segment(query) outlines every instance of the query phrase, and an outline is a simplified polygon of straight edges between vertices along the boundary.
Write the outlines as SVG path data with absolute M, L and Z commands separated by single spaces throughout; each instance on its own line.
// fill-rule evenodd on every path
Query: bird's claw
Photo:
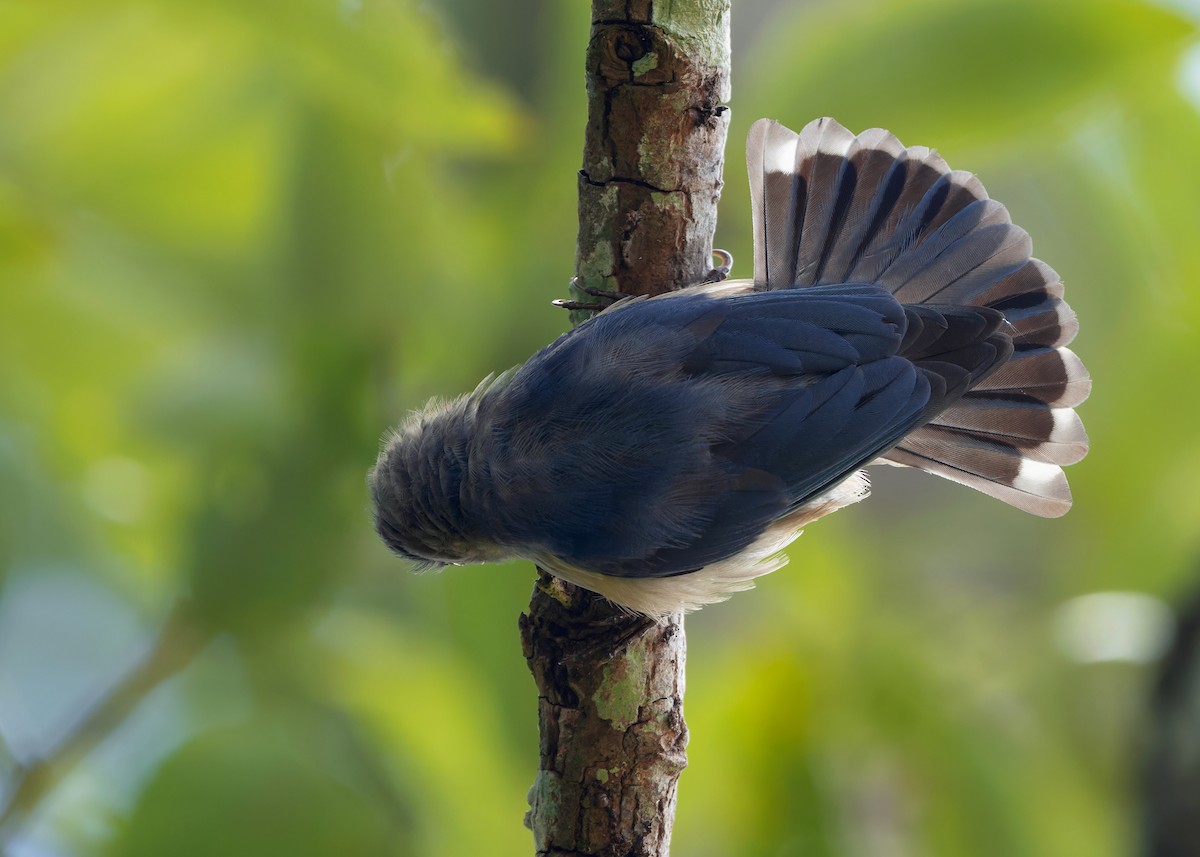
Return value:
M 576 290 L 593 297 L 607 299 L 610 303 L 591 302 L 559 299 L 552 302 L 554 306 L 569 310 L 593 311 L 598 312 L 604 310 L 612 303 L 630 296 L 619 291 L 602 289 L 584 284 L 579 277 L 573 277 L 570 286 Z
M 727 251 L 720 249 L 713 249 L 712 256 L 719 258 L 722 264 L 710 270 L 700 285 L 718 283 L 726 279 L 729 275 L 732 269 L 733 261 L 733 256 Z
M 556 307 L 572 311 L 577 310 L 594 311 L 598 312 L 606 308 L 610 305 L 594 302 L 583 302 L 571 300 L 556 299 L 552 301 L 552 305 Z
M 721 264 L 710 270 L 699 285 L 719 283 L 729 276 L 733 263 L 732 253 L 721 249 L 714 249 L 711 255 L 721 260 Z M 595 298 L 602 298 L 614 303 L 631 296 L 618 290 L 608 290 L 584 284 L 579 277 L 573 277 L 569 286 L 578 291 Z M 572 311 L 589 311 L 598 312 L 607 308 L 611 303 L 557 299 L 551 302 L 556 307 Z

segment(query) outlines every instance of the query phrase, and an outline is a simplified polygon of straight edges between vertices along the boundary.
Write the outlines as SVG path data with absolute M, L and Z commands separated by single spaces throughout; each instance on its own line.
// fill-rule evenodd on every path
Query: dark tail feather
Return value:
M 830 283 L 861 283 L 882 285 L 908 306 L 909 327 L 901 353 L 918 363 L 937 358 L 922 353 L 923 343 L 942 340 L 953 306 L 986 307 L 1004 314 L 999 334 L 1012 341 L 1012 355 L 986 376 L 972 375 L 960 396 L 883 457 L 891 463 L 913 466 L 968 485 L 1037 515 L 1058 516 L 1070 508 L 1070 493 L 1061 468 L 1086 456 L 1088 437 L 1073 410 L 1090 392 L 1090 379 L 1080 360 L 1065 347 L 1079 330 L 1074 314 L 1062 299 L 1062 285 L 1052 268 L 1031 256 L 1031 241 L 972 174 L 953 170 L 932 149 L 905 146 L 885 130 L 872 129 L 855 136 L 831 119 L 818 119 L 797 134 L 770 120 L 761 120 L 750 130 L 748 152 L 755 230 L 755 287 L 760 290 L 797 288 Z M 970 320 L 954 320 L 968 337 Z

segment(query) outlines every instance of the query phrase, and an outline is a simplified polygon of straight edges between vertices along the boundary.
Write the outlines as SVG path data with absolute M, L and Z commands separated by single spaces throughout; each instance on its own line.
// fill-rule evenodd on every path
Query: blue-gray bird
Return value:
M 1066 513 L 1072 501 L 1062 467 L 1084 458 L 1089 442 L 1074 408 L 1088 396 L 1091 380 L 1079 359 L 1066 346 L 1078 329 L 1056 272 L 1031 255 L 1031 241 L 972 174 L 952 170 L 932 149 L 905 146 L 880 128 L 855 136 L 830 119 L 819 119 L 797 134 L 770 120 L 756 122 L 747 140 L 754 227 L 754 279 L 702 285 L 651 298 L 624 299 L 542 349 L 527 362 L 453 401 L 429 404 L 390 436 L 370 477 L 377 531 L 396 553 L 430 567 L 523 558 L 634 611 L 655 617 L 720 601 L 787 562 L 780 553 L 807 523 L 868 496 L 864 466 L 876 462 L 912 467 L 960 482 L 1033 514 L 1052 518 Z

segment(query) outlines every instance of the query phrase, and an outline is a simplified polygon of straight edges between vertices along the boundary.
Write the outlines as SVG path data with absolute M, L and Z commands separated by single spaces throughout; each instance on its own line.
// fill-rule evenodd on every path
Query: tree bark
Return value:
M 588 120 L 579 186 L 579 232 L 575 270 L 580 284 L 627 294 L 658 294 L 702 281 L 712 268 L 711 254 L 727 129 L 725 101 L 729 98 L 729 0 L 594 0 L 587 64 Z M 674 819 L 677 780 L 686 764 L 687 729 L 683 718 L 685 643 L 682 614 L 659 623 L 628 615 L 605 600 L 542 572 L 521 626 L 523 649 L 539 691 L 540 762 L 525 823 L 533 830 L 537 857 L 667 857 Z M 588 313 L 576 310 L 573 321 L 581 322 Z

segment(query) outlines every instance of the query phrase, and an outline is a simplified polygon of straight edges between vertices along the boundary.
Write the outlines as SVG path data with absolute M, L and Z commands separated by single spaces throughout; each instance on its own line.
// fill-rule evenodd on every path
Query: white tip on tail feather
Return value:
M 1071 408 L 1052 408 L 1053 426 L 1048 440 L 1052 443 L 1087 443 L 1087 436 L 1081 420 L 1076 412 Z
M 791 173 L 795 167 L 795 161 L 798 138 L 789 139 L 768 140 L 763 153 L 763 169 L 768 172 L 785 173 Z
M 1017 475 L 1013 481 L 1013 487 L 1019 491 L 1039 496 L 1051 496 L 1055 487 L 1063 478 L 1063 472 L 1060 466 L 1037 461 L 1027 458 L 1022 458 Z
M 799 139 L 807 139 L 813 135 L 818 135 L 816 147 L 817 152 L 841 157 L 846 155 L 855 139 L 855 135 L 831 118 L 825 117 L 810 122 L 802 131 Z

